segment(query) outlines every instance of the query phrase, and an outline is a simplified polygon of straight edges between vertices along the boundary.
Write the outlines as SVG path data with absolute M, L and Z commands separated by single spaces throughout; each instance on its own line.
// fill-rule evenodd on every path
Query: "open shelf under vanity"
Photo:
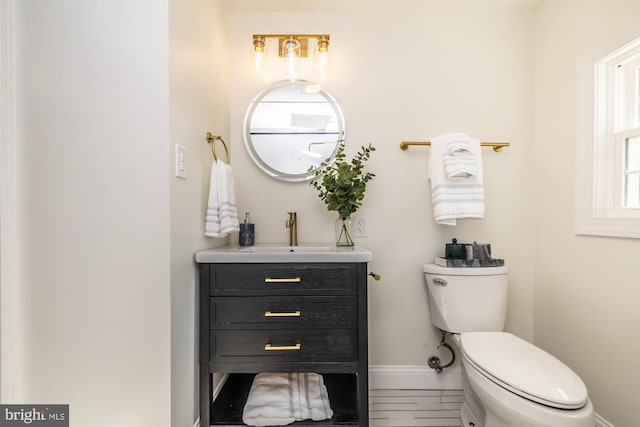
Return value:
M 353 374 L 322 374 L 333 412 L 333 418 L 322 421 L 314 421 L 310 420 L 295 422 L 288 425 L 297 426 L 335 426 L 358 425 L 357 398 L 357 376 Z M 242 421 L 243 410 L 255 374 L 230 374 L 217 397 L 211 404 L 211 416 L 210 425 L 214 426 L 245 425 Z

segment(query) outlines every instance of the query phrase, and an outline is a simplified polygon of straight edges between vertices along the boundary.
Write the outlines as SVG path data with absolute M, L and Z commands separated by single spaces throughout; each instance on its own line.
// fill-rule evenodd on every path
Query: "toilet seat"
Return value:
M 588 400 L 586 387 L 580 378 L 568 367 L 550 354 L 511 334 L 503 332 L 469 332 L 460 334 L 460 346 L 465 360 L 486 377 L 506 389 L 527 399 L 552 407 L 562 409 L 577 409 L 583 407 Z

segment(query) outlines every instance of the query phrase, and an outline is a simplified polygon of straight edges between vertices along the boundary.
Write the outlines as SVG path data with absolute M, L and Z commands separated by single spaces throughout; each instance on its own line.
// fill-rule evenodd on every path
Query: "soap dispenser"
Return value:
M 239 224 L 240 229 L 239 236 L 239 242 L 240 246 L 252 246 L 254 243 L 255 233 L 255 229 L 254 224 L 250 222 L 249 213 L 246 213 L 244 223 Z

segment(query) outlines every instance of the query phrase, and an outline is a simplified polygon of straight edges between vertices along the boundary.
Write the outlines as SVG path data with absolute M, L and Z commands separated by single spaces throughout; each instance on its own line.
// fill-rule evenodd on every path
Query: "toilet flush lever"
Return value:
M 433 282 L 436 284 L 442 285 L 443 286 L 447 286 L 447 280 L 441 278 L 435 277 L 437 278 L 433 278 Z

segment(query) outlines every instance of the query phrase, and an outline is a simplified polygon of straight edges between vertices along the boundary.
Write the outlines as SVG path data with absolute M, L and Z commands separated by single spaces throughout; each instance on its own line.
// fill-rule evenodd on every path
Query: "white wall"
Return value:
M 370 236 L 357 242 L 375 251 L 371 270 L 382 274 L 382 281 L 370 286 L 371 363 L 378 365 L 423 365 L 440 339 L 430 326 L 421 265 L 442 253 L 444 243 L 453 238 L 491 242 L 496 256 L 506 257 L 510 270 L 511 294 L 507 329 L 542 346 L 565 361 L 585 379 L 597 411 L 615 425 L 633 425 L 635 388 L 640 370 L 632 356 L 637 352 L 637 270 L 635 240 L 582 237 L 573 235 L 573 163 L 575 132 L 575 65 L 577 56 L 622 24 L 632 24 L 640 15 L 640 5 L 632 0 L 595 1 L 553 0 L 534 13 L 535 1 L 383 1 L 327 2 L 314 6 L 281 0 L 268 6 L 282 8 L 280 13 L 257 13 L 255 8 L 269 9 L 263 2 L 115 0 L 104 5 L 77 0 L 16 0 L 16 135 L 19 201 L 18 302 L 15 329 L 14 401 L 71 403 L 73 426 L 154 426 L 191 424 L 197 412 L 195 373 L 195 274 L 191 258 L 193 251 L 225 242 L 201 237 L 202 207 L 206 198 L 209 147 L 202 139 L 206 130 L 222 134 L 231 145 L 240 213 L 250 210 L 257 226 L 257 242 L 284 242 L 286 211 L 298 210 L 300 241 L 331 241 L 334 217 L 306 184 L 281 183 L 261 173 L 240 146 L 243 115 L 249 101 L 266 84 L 249 74 L 250 34 L 278 32 L 327 32 L 332 35 L 333 75 L 323 83 L 344 108 L 350 152 L 371 141 L 378 149 L 369 165 L 376 177 L 358 214 L 368 218 Z M 487 214 L 483 221 L 463 221 L 454 229 L 434 225 L 425 170 L 427 149 L 413 148 L 403 153 L 397 146 L 402 140 L 423 140 L 452 129 L 465 131 L 484 140 L 510 141 L 513 145 L 499 154 L 484 150 Z M 189 180 L 173 179 L 173 147 L 177 143 L 188 147 Z M 228 31 L 219 11 L 220 2 L 231 9 Z M 600 262 L 602 253 L 618 257 L 615 269 Z
M 23 297 L 15 326 L 21 342 L 14 370 L 16 403 L 70 403 L 71 427 L 168 426 L 170 417 L 170 285 L 169 150 L 168 1 L 149 0 L 115 0 L 107 2 L 22 0 L 15 2 L 16 102 L 16 140 L 18 148 L 19 234 L 21 245 L 18 287 Z
M 210 166 L 213 158 L 210 145 L 205 140 L 206 132 L 222 135 L 234 153 L 237 142 L 229 140 L 228 75 L 228 60 L 225 19 L 218 0 L 172 0 L 170 6 L 170 107 L 171 143 L 169 148 L 171 159 L 169 170 L 171 189 L 171 389 L 172 396 L 171 426 L 191 426 L 199 415 L 197 371 L 198 346 L 197 313 L 197 276 L 193 256 L 196 250 L 224 244 L 228 239 L 205 238 L 204 233 L 204 220 L 209 186 Z M 186 147 L 187 180 L 176 178 L 174 167 L 175 143 Z M 218 141 L 217 151 L 224 159 L 224 150 Z
M 576 187 L 575 176 L 576 119 L 578 111 L 576 85 L 578 60 L 590 54 L 596 46 L 626 27 L 637 28 L 640 24 L 640 3 L 635 0 L 613 0 L 605 2 L 593 0 L 555 0 L 546 2 L 537 15 L 536 37 L 535 146 L 536 209 L 535 318 L 535 343 L 559 357 L 579 374 L 586 383 L 597 412 L 615 426 L 637 426 L 637 385 L 640 381 L 640 360 L 635 356 L 640 350 L 638 331 L 640 316 L 636 303 L 640 298 L 638 257 L 640 243 L 635 239 L 578 236 L 574 234 L 574 195 Z
M 533 210 L 532 119 L 533 13 L 526 2 L 434 2 L 406 1 L 368 1 L 318 6 L 315 12 L 299 2 L 279 2 L 282 13 L 253 13 L 240 5 L 229 17 L 229 46 L 231 50 L 231 140 L 241 141 L 244 114 L 252 98 L 266 83 L 250 73 L 251 34 L 267 33 L 331 33 L 332 75 L 322 84 L 341 104 L 347 121 L 347 142 L 349 155 L 370 141 L 377 149 L 367 167 L 378 176 L 369 184 L 363 207 L 356 215 L 367 217 L 369 236 L 356 241 L 375 253 L 370 269 L 382 275 L 382 281 L 370 285 L 370 363 L 374 365 L 425 365 L 429 355 L 435 354 L 440 337 L 430 324 L 422 264 L 444 253 L 444 244 L 456 237 L 461 241 L 491 242 L 495 257 L 505 257 L 510 270 L 511 290 L 507 329 L 529 340 L 533 338 Z M 483 221 L 462 220 L 456 228 L 435 225 L 431 209 L 430 192 L 426 176 L 427 148 L 413 148 L 403 153 L 398 144 L 405 140 L 425 140 L 447 131 L 464 131 L 485 141 L 509 141 L 513 145 L 501 153 L 484 150 L 487 213 Z M 245 150 L 235 150 L 233 162 L 240 213 L 250 212 L 256 224 L 256 242 L 287 242 L 286 211 L 298 212 L 300 242 L 332 241 L 335 213 L 329 212 L 308 183 L 284 183 L 266 176 L 254 165 Z M 315 81 L 314 75 L 301 77 Z

